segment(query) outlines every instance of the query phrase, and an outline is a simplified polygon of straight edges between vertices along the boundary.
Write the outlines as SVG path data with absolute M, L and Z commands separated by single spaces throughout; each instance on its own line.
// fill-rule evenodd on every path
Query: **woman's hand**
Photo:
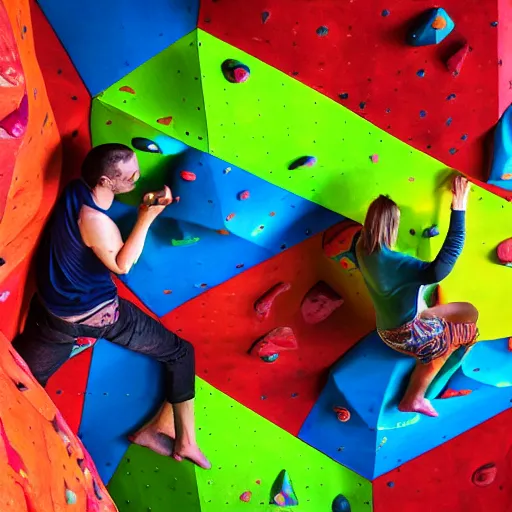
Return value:
M 465 211 L 467 208 L 468 197 L 470 189 L 471 183 L 464 177 L 459 175 L 454 178 L 452 186 L 453 199 L 452 200 L 452 209 L 454 210 Z

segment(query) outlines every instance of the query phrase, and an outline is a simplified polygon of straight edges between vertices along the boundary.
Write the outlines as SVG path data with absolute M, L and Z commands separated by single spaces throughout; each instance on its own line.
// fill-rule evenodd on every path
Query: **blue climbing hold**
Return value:
M 435 225 L 432 226 L 424 230 L 423 235 L 424 238 L 431 238 L 439 235 L 440 233 L 438 227 Z
M 422 118 L 426 117 L 427 113 L 425 110 L 421 110 L 419 114 L 421 118 Z
M 317 159 L 313 156 L 305 156 L 299 158 L 293 162 L 288 166 L 288 170 L 293 170 L 304 167 L 311 167 L 315 165 L 317 161 Z
M 156 143 L 149 139 L 141 137 L 136 137 L 132 139 L 131 143 L 134 148 L 141 151 L 152 153 L 163 153 L 159 147 Z
M 512 104 L 504 112 L 496 128 L 494 135 L 493 159 L 488 183 L 502 188 L 508 190 L 512 190 Z
M 344 495 L 340 494 L 333 500 L 332 507 L 332 512 L 351 512 L 351 508 L 350 504 L 348 500 Z
M 269 363 L 273 362 L 277 360 L 279 356 L 280 355 L 276 353 L 266 356 L 262 356 L 260 359 L 264 362 Z
M 73 505 L 77 503 L 77 497 L 75 493 L 71 490 L 70 489 L 66 489 L 65 491 L 66 503 L 70 505 Z
M 453 31 L 455 24 L 445 10 L 441 8 L 435 8 L 427 11 L 419 18 L 407 35 L 407 43 L 413 46 L 424 46 L 438 44 L 442 41 Z
M 381 14 L 384 17 L 386 17 L 390 15 L 390 11 L 388 9 L 384 9 Z
M 425 70 L 423 69 L 419 69 L 421 70 L 418 70 L 416 74 L 417 74 L 418 77 L 423 78 L 425 75 Z
M 325 26 L 320 26 L 316 31 L 317 35 L 321 37 L 326 36 L 328 33 L 328 28 Z

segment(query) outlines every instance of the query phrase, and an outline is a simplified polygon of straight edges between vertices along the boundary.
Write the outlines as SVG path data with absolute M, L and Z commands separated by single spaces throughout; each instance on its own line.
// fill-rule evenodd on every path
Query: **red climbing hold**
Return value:
M 503 241 L 498 245 L 497 250 L 497 257 L 501 264 L 509 266 L 512 266 L 512 237 Z
M 512 353 L 512 338 L 511 336 L 508 340 L 508 351 L 511 351 Z
M 454 55 L 447 60 L 446 65 L 448 70 L 456 77 L 460 72 L 466 58 L 469 52 L 469 45 L 466 43 L 463 47 L 458 50 Z
M 311 324 L 315 324 L 324 320 L 331 315 L 333 311 L 340 307 L 344 302 L 342 297 L 328 285 L 324 282 L 320 281 L 306 294 L 302 302 L 301 307 L 302 316 L 306 323 Z
M 473 473 L 472 477 L 472 481 L 476 486 L 483 487 L 487 486 L 493 483 L 496 477 L 497 473 L 497 469 L 494 463 L 490 463 L 480 467 Z
M 252 495 L 253 494 L 249 491 L 246 491 L 240 496 L 240 500 L 247 503 L 250 502 Z
M 230 221 L 234 218 L 236 214 L 235 213 L 231 213 L 227 215 L 226 220 L 226 221 Z
M 246 191 L 240 192 L 238 199 L 239 197 L 239 200 L 247 200 L 250 196 L 250 195 L 249 191 L 245 190 Z
M 472 393 L 472 390 L 467 389 L 461 390 L 446 389 L 439 398 L 444 399 L 461 396 L 466 396 Z
M 280 327 L 273 330 L 263 337 L 255 342 L 250 348 L 249 353 L 261 358 L 277 355 L 284 351 L 295 350 L 298 348 L 297 340 L 291 328 L 287 327 Z
M 173 118 L 170 115 L 169 117 L 165 117 L 157 119 L 157 123 L 167 126 L 171 123 Z
M 350 420 L 351 415 L 350 411 L 346 408 L 337 406 L 333 408 L 333 410 L 337 415 L 338 420 L 341 422 L 346 422 Z
M 291 289 L 291 284 L 289 283 L 280 282 L 271 288 L 257 300 L 254 304 L 254 309 L 259 319 L 263 321 L 269 316 L 271 308 L 276 298 L 281 294 Z
M 188 171 L 181 171 L 180 174 L 181 178 L 186 181 L 195 181 L 196 179 L 196 174 L 192 172 Z
M 135 94 L 135 90 L 132 88 L 128 86 L 124 86 L 120 87 L 119 91 L 124 92 L 130 93 L 131 94 Z

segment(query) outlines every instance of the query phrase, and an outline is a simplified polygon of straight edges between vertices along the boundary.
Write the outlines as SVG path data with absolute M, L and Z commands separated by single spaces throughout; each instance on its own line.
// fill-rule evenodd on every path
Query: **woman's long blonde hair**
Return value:
M 400 211 L 398 205 L 387 196 L 381 195 L 373 201 L 369 207 L 365 220 L 361 235 L 363 248 L 368 255 L 383 247 L 390 248 L 396 243 L 400 218 Z

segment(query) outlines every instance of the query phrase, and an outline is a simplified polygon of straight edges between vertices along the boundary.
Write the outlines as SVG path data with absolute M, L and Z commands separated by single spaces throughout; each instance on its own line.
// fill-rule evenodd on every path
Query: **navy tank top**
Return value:
M 43 303 L 50 312 L 59 317 L 69 317 L 87 313 L 101 304 L 115 299 L 118 290 L 112 280 L 110 271 L 83 241 L 79 230 L 78 221 L 81 209 L 85 205 L 103 213 L 107 211 L 98 207 L 93 200 L 91 191 L 83 180 L 74 180 L 64 189 L 44 230 L 37 254 L 36 265 L 36 276 L 38 292 Z

